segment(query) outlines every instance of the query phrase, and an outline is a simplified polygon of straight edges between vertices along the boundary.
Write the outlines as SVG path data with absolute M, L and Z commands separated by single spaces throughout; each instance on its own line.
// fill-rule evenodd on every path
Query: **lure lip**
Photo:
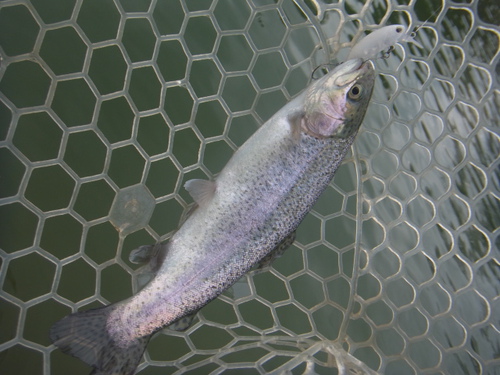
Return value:
M 407 31 L 407 33 L 403 35 L 403 36 L 400 40 L 400 42 L 407 42 L 412 43 L 416 46 L 421 49 L 424 49 L 423 45 L 420 42 L 416 41 L 414 36 L 415 32 L 408 33 Z

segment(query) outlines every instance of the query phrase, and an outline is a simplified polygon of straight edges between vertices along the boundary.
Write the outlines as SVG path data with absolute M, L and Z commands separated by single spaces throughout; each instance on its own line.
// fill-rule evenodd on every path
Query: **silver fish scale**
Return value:
M 301 178 L 296 182 L 284 200 L 280 201 L 276 208 L 272 210 L 267 220 L 255 230 L 255 234 L 251 235 L 248 240 L 248 246 L 253 250 L 241 252 L 249 257 L 242 262 L 240 258 L 236 258 L 230 267 L 241 263 L 245 272 L 272 249 L 279 245 L 281 241 L 294 231 L 331 180 L 355 136 L 355 134 L 347 140 L 335 139 L 320 140 L 305 134 L 301 141 L 299 158 L 310 161 L 305 163 L 308 167 L 304 172 L 300 174 Z M 255 196 L 250 196 L 254 199 L 259 196 L 263 196 L 268 193 L 268 187 L 261 190 L 257 189 Z M 289 170 L 289 166 L 280 166 L 276 169 L 280 172 Z M 276 160 L 291 160 L 293 164 L 297 159 L 280 157 Z M 312 185 L 311 181 L 316 181 Z
M 134 248 L 170 238 L 183 211 L 191 202 L 182 185 L 191 178 L 213 178 L 239 146 L 284 103 L 305 87 L 314 68 L 333 59 L 341 61 L 360 37 L 389 23 L 420 27 L 415 38 L 425 49 L 409 44 L 398 45 L 388 59 L 375 61 L 378 74 L 373 99 L 353 149 L 298 231 L 294 245 L 265 272 L 246 277 L 204 308 L 187 331 L 158 334 L 151 342 L 138 372 L 201 373 L 329 373 L 336 364 L 351 372 L 394 374 L 498 374 L 500 271 L 498 249 L 500 187 L 498 183 L 499 149 L 499 50 L 498 5 L 496 0 L 444 1 L 277 1 L 249 0 L 169 1 L 79 0 L 60 2 L 5 0 L 0 2 L 0 289 L 2 374 L 30 374 L 87 373 L 79 361 L 59 353 L 46 336 L 52 323 L 72 311 L 83 310 L 129 297 L 138 272 L 127 256 Z
M 293 187 L 285 199 L 279 202 L 265 223 L 256 228 L 247 235 L 245 242 L 239 244 L 241 250 L 228 259 L 219 269 L 217 273 L 207 280 L 200 289 L 210 291 L 216 296 L 221 293 L 248 271 L 271 250 L 278 246 L 280 242 L 295 230 L 316 200 L 327 186 L 344 157 L 355 137 L 355 133 L 347 139 L 332 139 L 320 140 L 304 134 L 299 145 L 291 145 L 283 149 L 284 154 L 272 157 L 272 160 L 291 161 L 295 164 L 298 159 L 306 160 L 307 170 L 300 174 L 301 178 Z M 198 289 L 187 292 L 186 298 L 182 300 L 187 312 L 193 304 L 205 304 L 207 293 L 200 294 Z M 261 188 L 256 188 L 254 194 L 249 194 L 246 201 L 241 202 L 242 206 L 249 206 L 250 210 L 255 201 L 255 197 L 261 197 L 269 194 L 269 187 L 264 183 Z M 278 172 L 286 171 L 293 166 L 274 164 L 272 166 Z M 213 250 L 220 246 L 216 237 L 207 246 Z M 221 233 L 230 233 L 231 229 L 225 225 L 216 232 Z M 233 225 L 238 228 L 245 225 L 245 218 L 241 218 L 244 222 L 237 222 Z M 269 173 L 261 178 L 269 178 L 273 173 Z M 270 170 L 262 165 L 260 169 L 265 170 Z M 234 212 L 234 206 L 228 209 Z M 228 220 L 220 220 L 225 224 Z M 312 185 L 311 181 L 316 181 Z M 272 185 L 276 187 L 276 182 Z

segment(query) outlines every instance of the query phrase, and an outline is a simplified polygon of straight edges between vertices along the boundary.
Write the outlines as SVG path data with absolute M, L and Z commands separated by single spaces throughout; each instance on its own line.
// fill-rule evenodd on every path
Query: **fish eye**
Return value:
M 358 84 L 356 84 L 352 86 L 348 93 L 348 97 L 355 100 L 357 99 L 361 96 L 362 90 L 362 86 Z
M 402 33 L 403 32 L 403 28 L 401 27 L 397 27 L 396 30 L 397 33 Z

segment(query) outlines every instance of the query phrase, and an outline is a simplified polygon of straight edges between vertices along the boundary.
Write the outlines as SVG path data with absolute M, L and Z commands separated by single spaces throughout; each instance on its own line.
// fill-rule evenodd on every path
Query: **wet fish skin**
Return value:
M 222 293 L 292 234 L 329 183 L 352 143 L 362 121 L 372 93 L 374 78 L 372 65 L 357 59 L 347 61 L 313 84 L 274 115 L 236 152 L 214 182 L 189 184 L 194 197 L 198 198 L 199 206 L 169 241 L 165 258 L 155 278 L 141 291 L 127 300 L 104 308 L 70 315 L 54 325 L 50 333 L 54 343 L 67 353 L 77 356 L 94 367 L 96 374 L 133 374 L 151 335 L 158 330 L 199 309 Z

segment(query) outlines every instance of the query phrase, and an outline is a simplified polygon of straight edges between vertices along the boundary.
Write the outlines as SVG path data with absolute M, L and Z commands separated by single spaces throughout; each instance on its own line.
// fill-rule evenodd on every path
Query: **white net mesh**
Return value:
M 387 23 L 420 26 L 416 38 L 425 48 L 400 44 L 388 59 L 375 61 L 379 73 L 373 99 L 352 153 L 298 232 L 296 243 L 267 271 L 245 277 L 228 292 L 202 310 L 189 329 L 155 336 L 138 371 L 142 374 L 275 373 L 500 374 L 500 273 L 499 258 L 500 194 L 499 161 L 500 149 L 499 6 L 496 0 L 431 1 L 427 0 L 362 1 L 170 0 L 7 0 L 0 2 L 0 262 L 0 361 L 2 374 L 86 374 L 89 367 L 54 348 L 47 335 L 52 323 L 69 313 L 130 297 L 136 268 L 127 258 L 133 248 L 168 238 L 191 200 L 181 186 L 187 179 L 214 177 L 231 155 L 261 123 L 306 86 L 315 67 L 332 59 L 343 60 L 354 38 Z

